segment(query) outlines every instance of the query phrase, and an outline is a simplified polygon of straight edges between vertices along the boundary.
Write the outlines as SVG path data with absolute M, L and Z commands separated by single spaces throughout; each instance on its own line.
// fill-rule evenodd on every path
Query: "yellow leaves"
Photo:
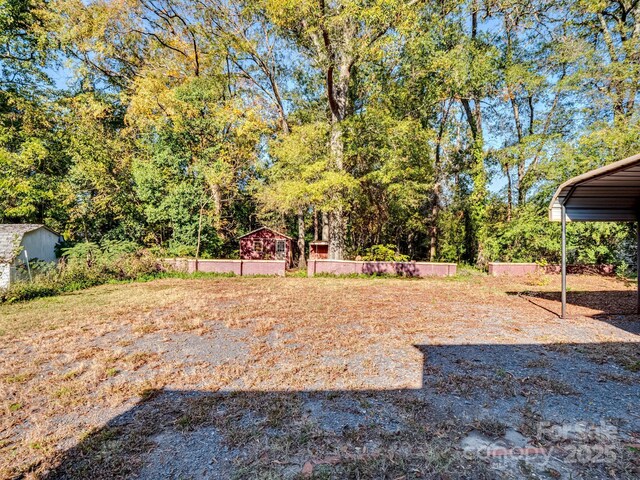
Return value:
M 63 22 L 59 33 L 63 43 L 72 43 L 82 51 L 91 50 L 98 54 L 110 50 L 113 46 L 98 40 L 106 40 L 112 30 L 112 26 L 121 22 L 126 13 L 123 9 L 120 1 L 100 2 L 94 2 L 87 4 L 81 0 L 58 0 L 55 4 L 55 8 L 60 12 Z
M 498 51 L 492 47 L 485 48 L 476 46 L 468 42 L 461 42 L 448 51 L 439 51 L 431 57 L 428 69 L 438 76 L 438 82 L 447 96 L 452 95 L 463 97 L 468 96 L 474 91 L 484 91 L 494 82 L 496 73 L 496 61 L 498 57 Z
M 234 170 L 225 157 L 224 152 L 222 152 L 218 159 L 211 162 L 202 162 L 199 169 L 203 175 L 207 184 L 211 186 L 228 187 L 233 183 L 235 173 Z
M 206 78 L 185 76 L 173 78 L 151 72 L 136 79 L 127 114 L 128 120 L 143 129 L 150 126 L 161 127 L 169 122 L 178 130 L 194 127 L 194 122 L 201 128 L 222 130 L 225 125 L 234 125 L 236 134 L 240 136 L 255 136 L 255 132 L 264 130 L 264 122 L 257 112 L 243 104 L 241 99 L 224 99 L 224 83 L 213 77 Z
M 264 210 L 288 213 L 312 204 L 319 208 L 330 209 L 340 207 L 346 208 L 350 195 L 359 185 L 358 181 L 349 173 L 331 168 L 329 164 L 328 139 L 328 124 L 321 122 L 294 126 L 290 135 L 283 135 L 270 142 L 270 152 L 274 159 L 274 164 L 266 171 L 267 177 L 265 184 L 260 184 L 256 195 Z
M 171 88 L 171 81 L 170 77 L 161 77 L 152 73 L 137 78 L 132 89 L 133 91 L 127 113 L 128 121 L 132 122 L 143 128 L 156 124 L 174 116 L 175 114 L 173 106 L 175 102 L 174 93 Z
M 282 135 L 271 143 L 272 153 L 280 162 L 291 163 L 310 163 L 311 161 L 319 159 L 327 154 L 328 125 L 324 122 L 313 122 L 306 124 L 293 127 L 292 132 L 288 135 Z
M 377 0 L 369 3 L 366 7 L 362 7 L 360 2 L 345 2 L 351 4 L 351 9 L 370 25 L 379 25 L 381 27 L 399 22 L 407 12 L 406 4 L 406 0 Z
M 23 143 L 22 148 L 21 156 L 28 164 L 33 165 L 37 165 L 44 160 L 45 160 L 49 152 L 43 143 L 40 139 L 31 138 Z
M 283 28 L 290 28 L 302 21 L 313 23 L 313 19 L 318 17 L 320 13 L 318 6 L 318 2 L 313 0 L 264 0 L 264 5 L 267 15 L 279 26 Z
M 63 44 L 71 47 L 83 61 L 88 70 L 107 76 L 115 83 L 127 88 L 141 76 L 154 76 L 164 79 L 183 79 L 199 72 L 204 74 L 219 69 L 219 58 L 217 54 L 221 46 L 214 43 L 208 43 L 197 35 L 202 26 L 198 24 L 191 2 L 172 2 L 170 15 L 165 12 L 166 5 L 136 0 L 102 0 L 86 3 L 82 0 L 59 0 L 57 5 L 64 23 L 57 32 Z M 201 53 L 206 49 L 207 55 Z
M 89 125 L 85 124 L 85 120 L 89 122 L 104 120 L 113 116 L 113 105 L 104 101 L 99 100 L 91 93 L 79 94 L 66 100 L 65 104 L 68 110 L 74 112 L 74 119 L 85 128 Z
M 295 41 L 307 47 L 312 47 L 314 57 L 312 61 L 319 65 L 327 62 L 327 48 L 339 56 L 344 55 L 362 60 L 366 57 L 382 59 L 386 48 L 393 47 L 393 31 L 404 22 L 416 15 L 418 9 L 408 6 L 406 0 L 376 0 L 368 2 L 362 2 L 358 0 L 344 0 L 325 2 L 323 10 L 320 3 L 314 0 L 264 0 L 266 16 L 279 27 L 289 33 Z M 324 34 L 331 45 L 326 47 Z M 383 44 L 388 39 L 388 45 Z
M 610 2 L 606 0 L 579 0 L 577 3 L 577 7 L 581 10 L 591 13 L 598 13 L 602 11 L 607 7 Z

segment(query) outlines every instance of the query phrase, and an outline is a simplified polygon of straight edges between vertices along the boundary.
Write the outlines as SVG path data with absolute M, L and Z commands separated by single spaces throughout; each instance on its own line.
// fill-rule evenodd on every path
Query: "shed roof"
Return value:
M 11 262 L 16 255 L 16 251 L 20 245 L 24 234 L 42 228 L 47 229 L 56 235 L 60 234 L 41 224 L 0 224 L 0 261 Z
M 275 234 L 286 238 L 290 240 L 292 240 L 292 238 L 286 235 L 272 229 L 264 226 L 249 232 L 237 238 L 241 239 L 248 236 L 263 230 L 267 230 Z
M 549 217 L 551 221 L 561 222 L 561 209 L 563 202 L 566 209 L 567 221 L 637 221 L 640 204 L 640 154 L 639 154 L 588 172 L 573 178 L 560 185 L 551 202 L 549 209 Z

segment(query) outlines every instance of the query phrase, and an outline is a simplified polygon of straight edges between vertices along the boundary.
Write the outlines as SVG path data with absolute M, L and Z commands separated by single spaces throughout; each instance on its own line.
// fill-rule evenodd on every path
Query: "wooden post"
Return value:
M 640 314 L 640 219 L 637 224 L 637 276 L 638 288 L 637 297 L 638 295 L 637 302 L 637 313 Z
M 30 265 L 30 261 L 28 253 L 28 252 L 25 248 L 24 253 L 25 255 L 27 268 L 30 282 L 33 282 L 32 274 L 31 272 Z
M 566 318 L 566 287 L 567 289 L 566 280 L 566 208 L 564 204 L 561 207 L 561 220 L 562 224 L 561 245 L 562 254 L 561 265 L 562 287 L 561 300 L 562 304 L 561 311 L 561 318 Z

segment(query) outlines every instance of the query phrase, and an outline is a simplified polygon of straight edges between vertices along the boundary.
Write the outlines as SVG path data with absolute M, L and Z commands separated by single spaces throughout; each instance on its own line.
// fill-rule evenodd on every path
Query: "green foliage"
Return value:
M 532 203 L 514 210 L 514 216 L 510 222 L 503 221 L 504 212 L 494 212 L 496 221 L 490 225 L 493 232 L 487 245 L 489 261 L 516 262 L 537 262 L 560 263 L 560 224 L 539 220 L 547 214 L 547 205 L 536 206 Z M 633 225 L 617 223 L 605 223 L 569 223 L 567 229 L 567 259 L 569 263 L 584 264 L 612 264 L 620 266 L 635 263 L 635 233 Z
M 73 247 L 64 251 L 64 273 L 33 269 L 42 283 L 18 287 L 37 296 L 38 289 L 87 285 L 113 278 L 131 278 L 148 255 L 140 255 L 138 245 L 160 254 L 203 257 L 237 256 L 237 236 L 265 222 L 280 225 L 290 233 L 306 231 L 325 213 L 331 218 L 333 240 L 345 236 L 344 252 L 354 255 L 373 248 L 371 255 L 390 258 L 381 248 L 391 243 L 393 252 L 415 260 L 432 259 L 481 265 L 490 260 L 558 262 L 560 227 L 547 221 L 547 205 L 557 186 L 565 179 L 639 151 L 640 3 L 575 1 L 490 2 L 337 1 L 326 3 L 309 0 L 172 1 L 167 15 L 165 1 L 0 0 L 0 223 L 43 222 L 64 234 Z M 635 266 L 629 225 L 569 225 L 570 261 Z M 48 76 L 60 68 L 71 80 L 67 86 L 55 85 Z
M 55 225 L 61 217 L 59 212 L 63 205 L 64 179 L 68 170 L 64 149 L 63 135 L 55 130 L 52 118 L 59 114 L 55 105 L 42 104 L 39 100 L 28 99 L 12 91 L 0 92 L 0 223 L 22 221 L 33 222 L 47 220 Z
M 635 232 L 630 224 L 606 223 L 577 223 L 568 225 L 567 233 L 568 239 L 567 255 L 569 263 L 592 264 L 612 264 L 619 265 L 635 263 L 635 256 L 636 246 L 633 240 Z
M 57 282 L 46 279 L 40 279 L 36 282 L 21 282 L 13 284 L 8 290 L 0 290 L 0 303 L 11 303 L 21 301 L 25 301 L 43 297 L 54 296 L 61 293 L 61 289 Z
M 53 15 L 47 8 L 47 0 L 0 0 L 0 78 L 3 85 L 8 85 L 12 89 L 21 89 L 32 87 L 35 81 L 47 79 L 42 68 L 47 64 L 48 57 L 53 53 L 49 31 Z
M 90 242 L 83 242 L 71 247 L 69 247 L 62 250 L 62 255 L 72 261 L 85 262 L 89 264 L 92 263 L 93 259 L 102 255 L 102 252 L 100 248 L 96 243 Z
M 410 259 L 408 256 L 400 254 L 393 245 L 374 245 L 369 248 L 367 248 L 361 258 L 365 261 L 381 261 L 402 262 L 406 262 Z
M 62 258 L 58 265 L 53 266 L 49 262 L 46 266 L 35 264 L 32 269 L 32 281 L 23 276 L 23 280 L 12 284 L 10 288 L 0 291 L 0 303 L 22 301 L 39 297 L 50 296 L 94 286 L 114 281 L 126 281 L 151 278 L 162 274 L 165 270 L 160 260 L 154 255 L 131 242 L 106 240 L 100 245 L 89 242 L 83 243 L 64 249 Z
M 328 131 L 325 123 L 319 122 L 293 126 L 290 134 L 282 134 L 272 140 L 270 144 L 272 163 L 263 166 L 264 179 L 255 183 L 257 197 L 265 210 L 286 213 L 296 212 L 300 209 L 307 209 L 311 204 L 320 209 L 329 208 L 329 194 L 334 189 L 349 188 L 351 184 L 350 179 L 336 177 L 329 172 Z
M 435 178 L 435 169 L 432 146 L 433 134 L 429 129 L 425 129 L 418 120 L 410 119 L 399 120 L 386 109 L 381 106 L 348 121 L 346 134 L 350 167 L 358 181 L 358 188 L 352 190 L 354 200 L 350 208 L 355 213 L 351 226 L 358 235 L 357 246 L 376 243 L 376 236 L 383 235 L 385 239 L 401 244 L 406 242 L 406 231 L 418 236 L 427 234 L 427 225 L 424 220 L 424 211 L 431 205 Z M 367 214 L 373 210 L 378 210 L 375 218 Z
M 104 236 L 115 239 L 139 240 L 142 230 L 140 209 L 131 180 L 133 159 L 135 155 L 135 147 L 126 130 L 123 109 L 115 95 L 78 94 L 72 98 L 61 99 L 59 103 L 62 115 L 60 127 L 66 132 L 66 151 L 70 168 L 64 179 L 64 193 L 68 194 L 65 205 L 67 215 L 66 230 L 71 240 L 100 241 Z
M 504 207 L 497 211 L 492 212 L 495 220 L 490 227 L 493 233 L 489 238 L 487 244 L 487 253 L 488 261 L 515 262 L 535 262 L 544 259 L 550 262 L 558 262 L 560 249 L 560 231 L 559 224 L 539 220 L 548 214 L 546 205 L 538 206 L 534 204 L 529 204 L 514 210 L 512 221 L 505 221 Z
M 257 153 L 256 149 L 263 127 L 261 120 L 238 99 L 228 100 L 224 91 L 225 85 L 219 78 L 189 78 L 178 86 L 165 92 L 168 108 L 160 113 L 146 111 L 145 90 L 134 101 L 132 117 L 143 129 L 143 146 L 147 155 L 134 162 L 133 175 L 136 181 L 136 192 L 144 205 L 144 215 L 150 227 L 145 240 L 165 245 L 173 255 L 195 255 L 200 231 L 200 256 L 218 256 L 229 251 L 233 247 L 224 241 L 237 233 L 238 220 L 229 215 L 233 208 L 242 206 L 245 201 L 243 192 L 252 176 Z

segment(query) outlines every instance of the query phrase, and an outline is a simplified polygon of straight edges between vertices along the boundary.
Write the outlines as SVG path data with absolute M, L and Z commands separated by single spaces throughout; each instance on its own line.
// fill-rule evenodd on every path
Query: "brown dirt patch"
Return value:
M 484 475 L 486 464 L 459 457 L 455 442 L 469 429 L 495 414 L 493 403 L 511 412 L 503 422 L 513 425 L 523 419 L 508 417 L 526 406 L 568 421 L 584 395 L 593 395 L 591 382 L 619 390 L 622 399 L 638 392 L 638 317 L 619 315 L 634 310 L 635 289 L 610 277 L 570 277 L 570 320 L 558 319 L 557 276 L 545 277 L 544 281 L 477 276 L 446 279 L 403 280 L 399 279 L 269 278 L 168 279 L 146 283 L 104 286 L 64 296 L 0 307 L 0 395 L 3 412 L 0 422 L 0 476 L 42 477 L 50 470 L 58 477 L 89 478 L 127 476 L 143 470 L 149 451 L 176 433 L 203 429 L 219 436 L 218 476 L 297 476 L 305 465 L 321 478 L 386 478 L 449 475 L 453 478 Z M 622 403 L 616 411 L 595 408 L 588 420 L 626 414 Z M 575 372 L 561 372 L 576 357 Z M 179 400 L 162 392 L 178 392 Z M 144 407 L 154 405 L 153 415 Z M 626 426 L 631 435 L 635 423 Z

